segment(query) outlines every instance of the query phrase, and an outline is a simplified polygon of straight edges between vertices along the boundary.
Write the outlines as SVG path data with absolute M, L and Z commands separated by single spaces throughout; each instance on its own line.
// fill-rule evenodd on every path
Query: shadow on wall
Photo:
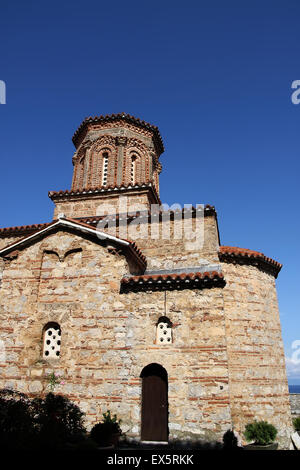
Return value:
M 32 398 L 22 393 L 8 389 L 1 389 L 0 394 L 0 445 L 6 449 L 31 450 L 41 449 L 64 450 L 98 450 L 103 448 L 96 443 L 86 431 L 83 424 L 84 413 L 66 397 L 52 393 Z M 182 450 L 243 450 L 238 445 L 237 436 L 229 429 L 223 436 L 223 443 L 215 441 L 208 442 L 203 440 L 194 441 L 186 440 L 172 440 L 165 444 L 150 443 L 146 444 L 139 441 L 122 436 L 116 447 L 120 450 L 140 449 L 157 450 L 173 449 Z M 159 370 L 159 374 L 166 380 L 166 371 L 160 366 L 156 364 L 151 364 L 143 370 L 143 376 L 150 377 Z

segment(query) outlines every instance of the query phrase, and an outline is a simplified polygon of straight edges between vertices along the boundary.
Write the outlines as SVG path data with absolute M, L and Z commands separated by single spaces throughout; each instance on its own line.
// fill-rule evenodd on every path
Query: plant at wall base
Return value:
M 70 443 L 80 441 L 85 433 L 85 429 L 83 423 L 84 414 L 77 405 L 73 403 L 66 397 L 61 395 L 57 395 L 50 392 L 46 396 L 45 398 L 35 398 L 32 402 L 39 432 L 37 445 L 40 447 L 45 448 L 54 447 L 52 448 L 63 446 L 66 442 Z
M 38 431 L 35 420 L 35 413 L 30 399 L 23 393 L 7 389 L 2 389 L 0 392 L 0 444 L 1 448 L 10 449 L 28 450 Z
M 48 381 L 48 386 L 51 392 L 53 393 L 57 385 L 63 385 L 64 383 L 65 382 L 61 381 L 62 376 L 58 373 L 57 372 L 53 372 L 49 374 L 46 377 Z
M 300 417 L 297 417 L 293 419 L 293 424 L 295 431 L 298 431 L 296 432 L 300 433 Z
M 60 449 L 75 446 L 79 442 L 83 443 L 86 439 L 86 431 L 84 427 L 83 420 L 84 414 L 77 405 L 64 396 L 49 393 L 44 397 L 29 398 L 26 394 L 8 389 L 2 389 L 0 392 L 0 447 L 4 449 L 34 450 L 39 449 Z
M 265 421 L 255 421 L 252 423 L 247 424 L 245 430 L 244 434 L 245 438 L 248 442 L 250 441 L 254 441 L 253 444 L 250 444 L 249 448 L 254 448 L 263 447 L 275 445 L 277 449 L 277 444 L 273 444 L 277 434 L 277 429 L 271 424 Z
M 112 417 L 110 410 L 106 411 L 108 412 L 103 413 L 103 418 L 102 422 L 98 423 L 93 427 L 91 431 L 90 436 L 93 440 L 99 444 L 104 446 L 117 445 L 119 437 L 121 436 L 122 432 L 120 425 L 122 421 L 118 419 L 115 413 Z

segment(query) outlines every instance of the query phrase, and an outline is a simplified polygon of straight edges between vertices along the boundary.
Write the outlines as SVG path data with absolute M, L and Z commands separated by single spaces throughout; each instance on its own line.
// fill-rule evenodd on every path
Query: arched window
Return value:
M 61 340 L 61 330 L 59 324 L 53 322 L 49 322 L 44 328 L 43 341 L 43 358 L 59 358 L 60 354 Z
M 108 154 L 109 153 L 105 152 L 102 154 L 103 158 L 102 176 L 102 184 L 104 187 L 107 183 L 108 167 Z
M 136 184 L 136 173 L 137 157 L 136 155 L 132 155 L 131 160 L 131 183 L 132 185 Z
M 171 321 L 166 317 L 164 316 L 159 318 L 157 323 L 156 330 L 156 343 L 159 344 L 165 345 L 166 344 L 171 344 L 172 342 L 172 325 Z

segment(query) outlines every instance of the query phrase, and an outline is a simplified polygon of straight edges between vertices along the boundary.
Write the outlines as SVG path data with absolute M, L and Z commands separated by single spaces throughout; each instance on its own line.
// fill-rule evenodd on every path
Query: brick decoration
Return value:
M 108 119 L 94 118 L 92 124 L 89 119 L 85 132 L 84 137 L 77 146 L 76 152 L 72 159 L 74 166 L 71 191 L 79 191 L 97 188 L 115 188 L 132 184 L 131 172 L 132 156 L 136 156 L 135 169 L 135 178 L 134 185 L 150 181 L 158 194 L 159 190 L 158 175 L 161 170 L 161 166 L 159 162 L 159 156 L 162 149 L 158 151 L 157 146 L 156 134 L 150 125 L 141 125 L 141 121 L 132 119 Z M 107 179 L 103 180 L 103 154 L 108 155 Z
M 147 130 L 152 134 L 160 154 L 164 152 L 164 148 L 161 136 L 157 127 L 135 117 L 125 113 L 121 113 L 117 114 L 114 114 L 102 116 L 88 117 L 84 119 L 74 134 L 72 140 L 75 146 L 78 147 L 86 134 L 88 129 L 98 124 L 108 123 L 112 124 L 119 123 L 123 123 L 120 125 L 130 124 L 143 130 Z

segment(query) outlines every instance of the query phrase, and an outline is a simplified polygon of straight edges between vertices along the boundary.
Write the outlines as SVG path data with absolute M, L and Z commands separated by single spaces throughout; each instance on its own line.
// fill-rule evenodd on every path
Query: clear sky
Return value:
M 1 167 L 1 227 L 51 221 L 54 205 L 47 197 L 48 190 L 69 189 L 71 184 L 73 145 L 70 138 L 85 116 L 124 112 L 132 114 L 158 126 L 164 140 L 166 151 L 162 156 L 161 199 L 167 203 L 207 203 L 217 206 L 221 243 L 261 251 L 284 264 L 277 282 L 282 327 L 286 356 L 297 358 L 297 349 L 292 349 L 293 341 L 300 340 L 299 235 L 299 182 L 300 106 L 291 102 L 291 83 L 300 78 L 300 2 L 296 0 L 272 0 L 142 1 L 30 1 L 0 2 L 0 80 L 5 81 L 7 89 L 6 105 L 0 105 Z M 289 382 L 300 384 L 300 365 L 289 360 Z

